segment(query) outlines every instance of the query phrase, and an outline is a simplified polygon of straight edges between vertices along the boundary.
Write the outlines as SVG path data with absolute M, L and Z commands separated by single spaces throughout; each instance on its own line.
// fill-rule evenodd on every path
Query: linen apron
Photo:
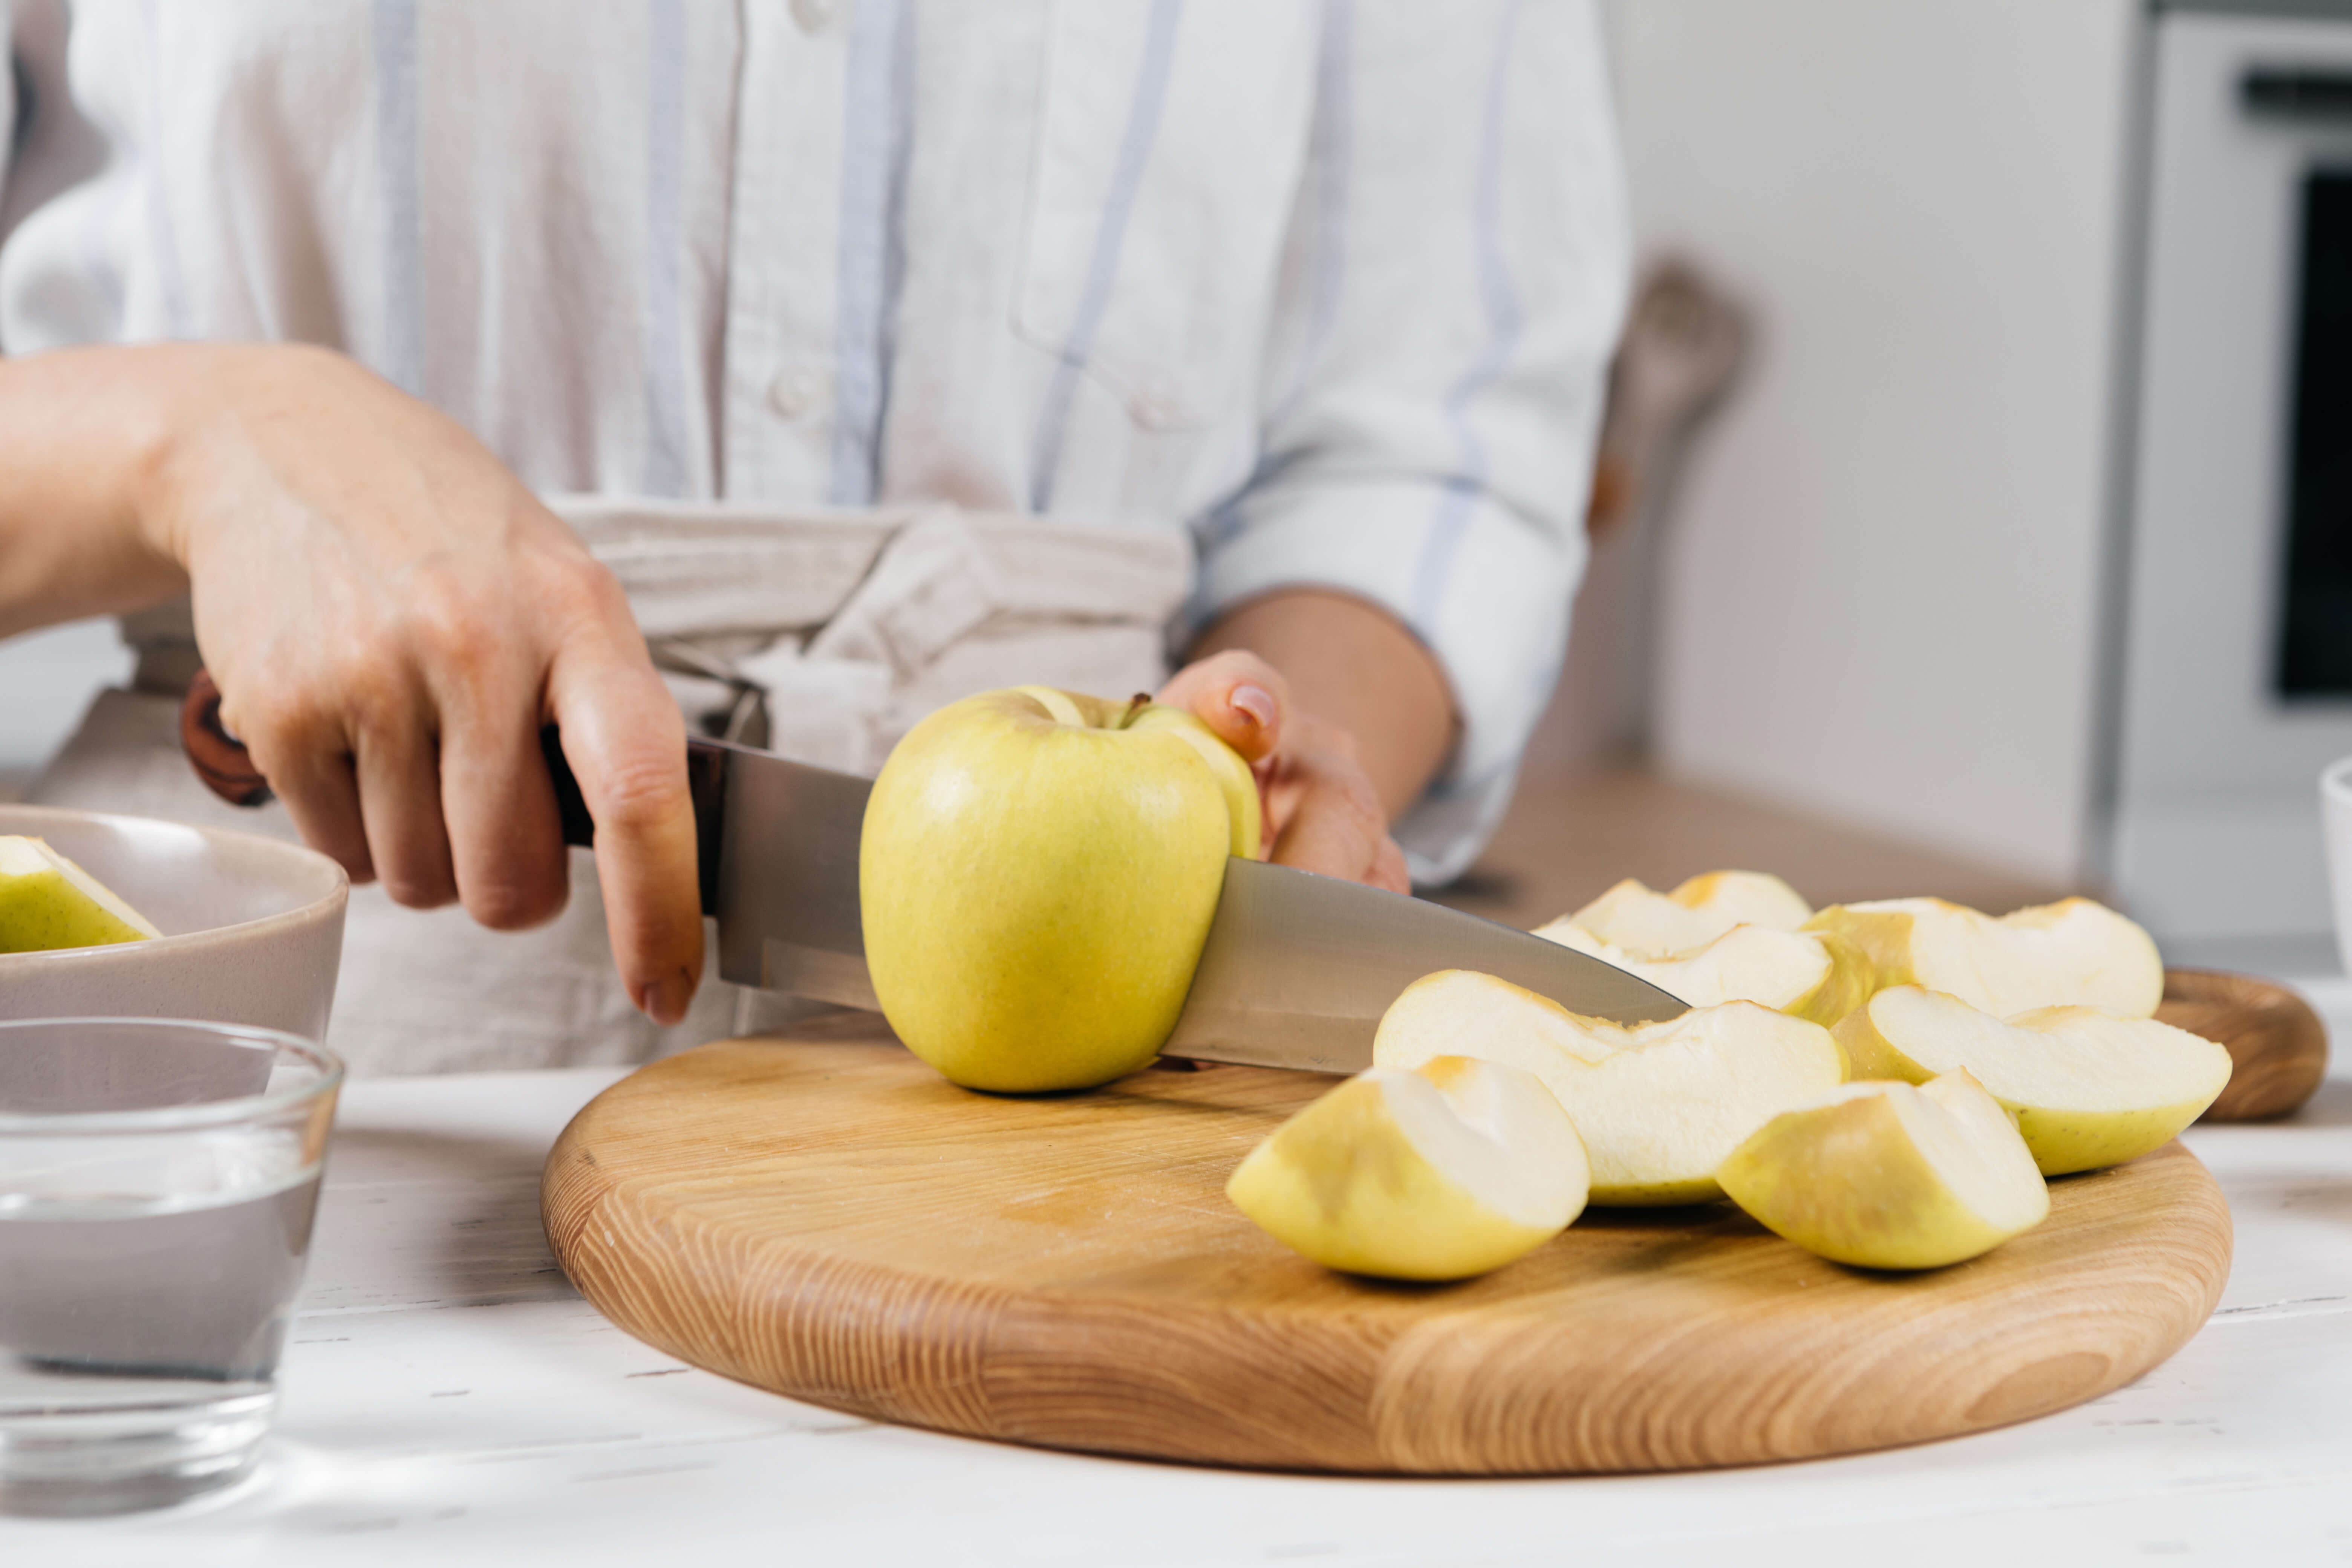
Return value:
M 1156 689 L 1167 673 L 1166 629 L 1188 592 L 1193 558 L 1180 531 L 1063 523 L 928 505 L 860 511 L 553 497 L 549 502 L 621 581 L 655 657 L 693 730 L 762 745 L 804 763 L 870 775 L 906 730 L 932 709 L 978 690 L 1034 682 L 1116 697 Z M 394 906 L 377 885 L 353 889 L 329 1041 L 360 1075 L 631 1063 L 791 1017 L 793 1000 L 720 983 L 712 962 L 687 1020 L 661 1030 L 630 1006 L 612 963 L 592 855 L 572 851 L 571 901 L 556 921 L 530 931 L 499 933 L 478 928 L 457 907 L 425 912 Z M 194 777 L 178 749 L 178 711 L 197 658 L 185 603 L 124 621 L 140 659 L 132 689 L 103 691 L 30 793 L 31 801 L 296 836 L 282 805 L 245 811 L 216 800 Z

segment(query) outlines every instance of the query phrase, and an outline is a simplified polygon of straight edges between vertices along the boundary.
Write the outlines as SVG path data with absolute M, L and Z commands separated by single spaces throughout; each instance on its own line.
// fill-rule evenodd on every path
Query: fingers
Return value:
M 412 700 L 362 715 L 354 742 L 353 764 L 371 858 L 387 893 L 396 902 L 412 908 L 436 908 L 453 901 L 457 892 L 447 835 L 442 819 L 440 783 L 431 721 L 421 703 Z
M 1278 826 L 1272 857 L 1276 862 L 1402 892 L 1409 891 L 1409 879 L 1402 852 L 1390 837 L 1381 800 L 1345 731 L 1304 715 L 1293 724 L 1292 741 L 1270 766 L 1269 816 Z
M 1287 684 L 1278 671 L 1258 656 L 1243 650 L 1228 650 L 1184 667 L 1160 689 L 1159 701 L 1189 709 L 1246 760 L 1255 763 L 1272 754 L 1281 743 L 1285 718 L 1290 707 Z
M 1390 838 L 1376 808 L 1367 816 L 1349 791 L 1327 782 L 1301 791 L 1296 809 L 1276 840 L 1272 858 L 1276 863 L 1400 891 L 1408 890 L 1402 854 Z
M 702 976 L 704 938 L 697 863 L 697 836 L 686 774 L 684 724 L 675 703 L 653 670 L 624 608 L 618 627 L 607 623 L 561 648 L 549 672 L 548 699 L 566 753 L 596 829 L 595 850 L 614 958 L 634 1005 L 665 1027 L 682 1019 Z
M 444 699 L 439 785 L 457 893 L 472 919 L 493 930 L 514 930 L 540 924 L 562 912 L 568 894 L 568 866 L 553 792 L 538 743 L 536 691 L 517 679 L 493 681 L 481 690 L 453 693 Z
M 243 742 L 305 842 L 340 863 L 356 885 L 375 879 L 354 769 L 341 726 L 320 717 L 252 704 L 241 708 L 231 694 L 242 688 L 223 679 L 222 724 Z

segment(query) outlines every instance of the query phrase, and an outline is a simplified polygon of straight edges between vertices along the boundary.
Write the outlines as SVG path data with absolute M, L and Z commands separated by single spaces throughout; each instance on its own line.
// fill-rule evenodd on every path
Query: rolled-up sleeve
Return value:
M 1418 882 L 1443 882 L 1469 864 L 1507 803 L 1518 759 L 1556 680 L 1586 552 L 1583 524 L 1608 363 L 1624 307 L 1629 270 L 1628 225 L 1598 16 L 1585 0 L 1486 0 L 1432 8 L 1335 3 L 1328 5 L 1315 128 L 1270 337 L 1260 458 L 1247 486 L 1196 523 L 1202 564 L 1191 616 L 1197 626 L 1272 590 L 1313 585 L 1359 596 L 1390 612 L 1431 648 L 1449 682 L 1463 728 L 1458 747 L 1423 800 L 1396 826 Z

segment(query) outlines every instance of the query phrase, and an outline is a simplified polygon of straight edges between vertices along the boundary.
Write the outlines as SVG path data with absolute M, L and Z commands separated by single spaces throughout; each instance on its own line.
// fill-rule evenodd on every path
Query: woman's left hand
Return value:
M 1404 855 L 1390 835 L 1381 796 L 1360 758 L 1356 740 L 1347 730 L 1297 709 L 1282 674 L 1256 654 L 1231 649 L 1194 662 L 1179 671 L 1160 691 L 1159 701 L 1189 709 L 1252 764 L 1261 790 L 1267 855 L 1274 862 L 1403 893 L 1411 890 Z

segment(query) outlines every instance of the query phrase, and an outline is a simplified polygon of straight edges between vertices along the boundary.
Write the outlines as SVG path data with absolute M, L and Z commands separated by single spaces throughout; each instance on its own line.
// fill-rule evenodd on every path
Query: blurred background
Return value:
M 1719 864 L 1778 869 L 1817 900 L 1934 890 L 1996 909 L 2080 889 L 2116 899 L 2154 927 L 2172 958 L 2307 973 L 2334 970 L 2314 784 L 2322 763 L 2352 749 L 2352 3 L 2153 5 L 2141 0 L 1795 0 L 1734 7 L 1700 0 L 1618 0 L 1608 7 L 1645 288 L 1622 357 L 1570 662 L 1528 757 L 1514 814 L 1453 901 L 1527 921 L 1559 914 L 1623 874 L 1665 883 Z M 96 687 L 127 669 L 110 626 L 90 624 L 0 644 L 0 790 L 40 762 Z

